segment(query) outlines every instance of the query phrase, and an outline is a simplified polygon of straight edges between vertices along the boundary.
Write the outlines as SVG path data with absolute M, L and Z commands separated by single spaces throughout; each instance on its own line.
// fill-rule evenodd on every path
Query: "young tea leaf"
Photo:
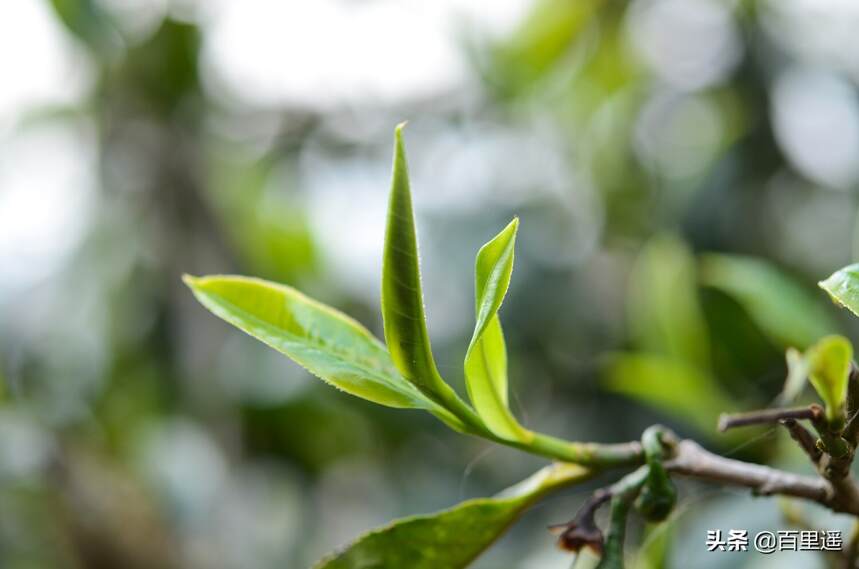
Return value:
M 804 349 L 821 337 L 832 332 L 836 327 L 822 305 L 804 288 L 774 266 L 765 261 L 749 257 L 715 254 L 703 256 L 701 263 L 701 276 L 703 283 L 720 290 L 735 299 L 746 311 L 763 332 L 782 347 L 792 346 Z
M 845 267 L 837 271 L 825 280 L 818 283 L 820 287 L 824 289 L 836 303 L 847 308 L 855 315 L 859 315 L 859 262 Z
M 496 497 L 470 500 L 438 513 L 405 518 L 370 532 L 342 550 L 320 561 L 313 569 L 357 569 L 388 568 L 431 569 L 460 569 L 467 566 L 488 547 L 531 505 L 550 491 L 588 479 L 592 472 L 580 466 L 559 463 L 545 468 L 526 480 Z
M 347 316 L 306 296 L 292 288 L 258 279 L 238 276 L 220 276 L 196 277 L 186 276 L 184 280 L 199 301 L 214 314 L 294 360 L 316 376 L 346 392 L 379 404 L 399 408 L 419 408 L 428 410 L 453 427 L 462 430 L 462 423 L 431 401 L 399 374 L 383 344 L 361 325 Z
M 825 404 L 827 420 L 831 423 L 838 420 L 843 410 L 847 395 L 848 379 L 853 352 L 851 343 L 842 336 L 832 335 L 822 339 L 808 350 L 805 356 L 808 363 L 809 380 Z
M 475 267 L 475 292 L 476 326 L 465 359 L 465 372 L 469 396 L 479 416 L 490 430 L 498 437 L 526 442 L 533 438 L 533 434 L 522 427 L 511 413 L 508 404 L 507 356 L 503 333 L 497 313 L 509 286 L 513 266 L 515 240 L 519 219 L 515 219 L 494 238 L 482 247 L 477 255 Z
M 395 130 L 395 148 L 383 261 L 382 290 L 382 308 L 385 338 L 392 360 L 402 375 L 428 397 L 480 429 L 481 423 L 441 377 L 435 364 L 427 331 L 421 287 L 415 225 L 406 159 L 402 136 L 402 123 Z

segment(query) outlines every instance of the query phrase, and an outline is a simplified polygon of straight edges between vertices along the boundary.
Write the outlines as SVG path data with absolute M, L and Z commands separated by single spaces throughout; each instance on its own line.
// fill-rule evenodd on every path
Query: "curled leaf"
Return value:
M 515 238 L 519 219 L 515 219 L 494 238 L 482 247 L 477 255 L 475 267 L 475 290 L 476 326 L 465 359 L 465 372 L 469 396 L 479 416 L 490 430 L 498 437 L 526 442 L 533 438 L 532 434 L 520 425 L 509 409 L 506 347 L 498 315 L 498 311 L 508 288 L 513 267 Z

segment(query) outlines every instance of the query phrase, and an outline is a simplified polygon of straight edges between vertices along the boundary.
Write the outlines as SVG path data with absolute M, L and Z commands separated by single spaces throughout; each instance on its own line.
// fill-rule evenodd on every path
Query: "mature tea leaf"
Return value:
M 394 568 L 425 569 L 459 569 L 467 566 L 488 547 L 531 505 L 547 493 L 561 487 L 586 480 L 592 475 L 591 471 L 579 466 L 568 464 L 556 464 L 545 468 L 526 480 L 496 497 L 470 500 L 444 511 L 402 519 L 368 533 L 341 551 L 319 562 L 314 569 L 371 569 Z
M 494 238 L 482 247 L 477 256 L 475 267 L 475 294 L 476 326 L 465 359 L 465 372 L 469 396 L 479 416 L 490 430 L 498 437 L 526 442 L 534 436 L 521 426 L 509 410 L 506 348 L 498 313 L 509 285 L 513 267 L 515 239 L 519 220 L 515 219 Z
M 818 283 L 820 287 L 827 291 L 832 299 L 838 304 L 845 307 L 855 315 L 859 315 L 859 263 L 855 263 L 838 270 L 825 280 Z
M 306 296 L 292 288 L 258 279 L 238 276 L 222 276 L 194 277 L 186 276 L 185 281 L 202 304 L 216 315 L 289 357 L 323 380 L 348 393 L 386 406 L 402 408 L 422 408 L 430 411 L 455 428 L 462 428 L 461 423 L 431 401 L 399 374 L 383 344 L 361 325 L 347 316 Z
M 808 362 L 809 379 L 826 406 L 827 419 L 831 421 L 836 419 L 838 415 L 842 410 L 847 396 L 848 379 L 853 352 L 851 343 L 842 336 L 832 335 L 822 339 L 808 350 L 805 356 Z
M 826 311 L 808 291 L 768 262 L 748 257 L 712 254 L 702 257 L 701 276 L 704 283 L 728 294 L 741 304 L 764 333 L 783 347 L 793 346 L 803 349 L 811 345 L 819 338 L 835 330 L 836 326 Z
M 441 377 L 435 364 L 427 331 L 421 287 L 415 225 L 406 159 L 402 136 L 403 123 L 396 128 L 392 183 L 389 203 L 383 262 L 382 289 L 382 308 L 385 338 L 392 360 L 402 375 L 428 397 L 460 416 L 473 416 L 473 414 Z M 477 425 L 481 425 L 476 417 L 472 421 Z

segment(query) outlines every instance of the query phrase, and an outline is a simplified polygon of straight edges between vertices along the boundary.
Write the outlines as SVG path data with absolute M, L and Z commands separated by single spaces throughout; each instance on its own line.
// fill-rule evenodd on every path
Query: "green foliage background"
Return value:
M 25 136 L 53 128 L 67 129 L 93 148 L 94 177 L 90 210 L 63 264 L 24 286 L 13 285 L 17 267 L 0 267 L 0 370 L 0 567 L 138 567 L 261 568 L 307 567 L 324 554 L 394 517 L 433 512 L 469 498 L 489 496 L 540 469 L 544 461 L 451 432 L 427 415 L 382 408 L 327 388 L 294 364 L 211 317 L 182 285 L 181 274 L 242 273 L 289 284 L 353 316 L 382 338 L 379 297 L 392 127 L 406 118 L 429 332 L 440 372 L 464 395 L 462 362 L 474 330 L 473 257 L 515 215 L 519 215 L 515 269 L 503 308 L 511 405 L 526 428 L 579 440 L 615 442 L 637 439 L 645 426 L 659 421 L 726 454 L 802 470 L 803 460 L 776 430 L 717 435 L 716 415 L 768 404 L 782 391 L 785 347 L 805 348 L 823 335 L 858 331 L 813 285 L 854 257 L 857 170 L 843 170 L 837 152 L 859 148 L 848 130 L 814 130 L 814 119 L 837 103 L 857 117 L 855 62 L 833 55 L 850 50 L 849 38 L 833 33 L 825 43 L 797 2 L 638 2 L 539 0 L 501 37 L 487 37 L 476 27 L 457 27 L 468 75 L 455 92 L 431 86 L 393 101 L 372 98 L 347 104 L 253 104 L 226 94 L 206 70 L 207 23 L 176 6 L 156 16 L 148 29 L 132 35 L 108 1 L 56 0 L 44 5 L 92 74 L 91 86 L 77 104 L 31 108 L 0 130 L 0 157 Z M 757 567 L 759 557 L 702 555 L 706 529 L 776 529 L 785 525 L 779 503 L 685 486 L 676 518 L 662 532 L 632 528 L 647 535 L 634 567 Z M 475 567 L 568 567 L 569 557 L 554 549 L 545 525 L 568 520 L 591 487 L 585 484 L 532 511 Z M 809 507 L 802 515 L 829 528 L 842 523 Z M 52 168 L 48 159 L 38 165 L 2 161 L 2 170 Z M 708 30 L 724 43 L 702 52 Z

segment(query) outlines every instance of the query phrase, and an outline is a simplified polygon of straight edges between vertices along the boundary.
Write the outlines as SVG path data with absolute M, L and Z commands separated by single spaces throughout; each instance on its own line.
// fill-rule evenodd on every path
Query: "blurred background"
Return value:
M 716 415 L 771 404 L 785 380 L 784 348 L 803 348 L 825 333 L 859 331 L 813 284 L 854 257 L 859 167 L 859 5 L 851 0 L 440 0 L 435 2 L 222 0 L 20 0 L 0 3 L 0 548 L 2 568 L 149 568 L 238 569 L 299 568 L 392 517 L 438 510 L 470 497 L 491 495 L 539 468 L 544 461 L 454 434 L 425 414 L 381 408 L 330 389 L 287 360 L 206 313 L 179 281 L 182 273 L 245 273 L 291 284 L 357 318 L 381 336 L 378 284 L 394 125 L 405 119 L 429 325 L 441 372 L 462 392 L 462 361 L 473 324 L 473 255 L 515 214 L 522 221 L 512 286 L 502 311 L 510 351 L 512 402 L 526 426 L 568 438 L 609 442 L 635 439 L 646 425 L 660 421 L 726 455 L 804 470 L 803 458 L 775 428 L 718 436 Z M 750 498 L 745 492 L 684 484 L 674 521 L 656 530 L 634 526 L 630 562 L 634 568 L 822 567 L 814 554 L 705 554 L 706 529 L 846 528 L 844 521 L 804 505 Z M 536 507 L 475 566 L 479 568 L 568 568 L 572 559 L 556 549 L 545 525 L 565 521 L 600 480 Z

